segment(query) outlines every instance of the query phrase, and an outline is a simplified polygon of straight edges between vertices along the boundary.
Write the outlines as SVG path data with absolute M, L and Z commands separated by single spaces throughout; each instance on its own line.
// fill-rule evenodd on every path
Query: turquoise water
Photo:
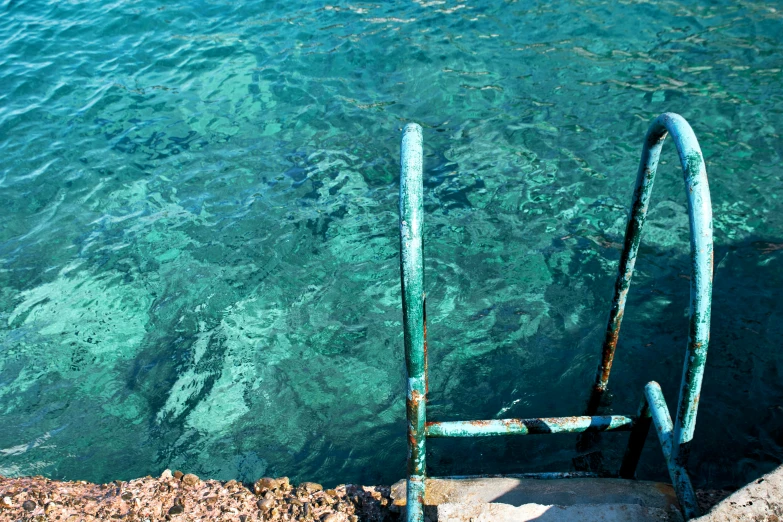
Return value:
M 783 284 L 783 92 L 783 5 L 779 2 L 475 2 L 440 0 L 385 3 L 251 2 L 67 2 L 11 0 L 0 4 L 0 402 L 0 474 L 108 481 L 158 473 L 168 466 L 219 479 L 282 475 L 324 482 L 391 483 L 404 475 L 405 437 L 397 213 L 399 130 L 409 120 L 425 127 L 426 248 L 432 419 L 570 415 L 582 412 L 598 358 L 642 138 L 650 121 L 662 111 L 679 112 L 691 122 L 705 152 L 715 214 L 716 278 L 712 339 L 690 469 L 698 486 L 734 485 L 756 477 L 783 461 L 783 306 L 777 296 Z M 615 395 L 607 411 L 634 413 L 645 381 L 656 379 L 674 404 L 686 339 L 688 282 L 687 219 L 679 165 L 669 144 L 660 171 L 610 386 Z M 429 463 L 432 473 L 567 470 L 574 455 L 574 437 L 432 442 Z M 641 478 L 667 478 L 658 443 L 651 437 L 640 467 Z M 609 465 L 616 466 L 625 435 L 605 436 L 601 443 Z

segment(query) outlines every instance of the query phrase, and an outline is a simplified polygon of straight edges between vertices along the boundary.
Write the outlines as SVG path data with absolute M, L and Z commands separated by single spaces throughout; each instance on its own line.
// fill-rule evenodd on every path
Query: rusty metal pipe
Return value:
M 431 477 L 432 479 L 449 480 L 470 480 L 486 478 L 511 478 L 526 479 L 545 480 L 568 479 L 603 478 L 616 478 L 616 475 L 605 473 L 572 471 L 574 472 L 550 472 L 528 473 L 494 474 L 464 475 L 435 477 Z
M 426 471 L 426 441 L 425 432 L 426 410 L 426 328 L 422 237 L 423 233 L 423 171 L 422 128 L 416 124 L 409 124 L 403 129 L 401 147 L 401 169 L 399 211 L 400 219 L 400 262 L 404 340 L 407 378 L 407 421 L 408 425 L 407 492 L 407 522 L 424 522 L 423 505 Z
M 678 461 L 676 456 L 677 446 L 676 433 L 660 385 L 653 380 L 645 386 L 645 398 L 662 448 L 674 489 L 686 520 L 699 516 L 700 512 L 694 490 L 686 470 Z
M 649 204 L 650 196 L 663 142 L 667 134 L 671 134 L 680 158 L 686 189 L 690 228 L 691 258 L 689 337 L 687 346 L 679 401 L 674 430 L 676 442 L 675 454 L 680 464 L 686 463 L 689 444 L 693 436 L 700 392 L 709 339 L 713 265 L 712 212 L 708 182 L 702 154 L 697 140 L 687 121 L 677 114 L 663 113 L 652 123 L 645 138 L 640 165 L 637 176 L 631 213 L 626 229 L 625 241 L 602 350 L 602 358 L 588 405 L 587 414 L 592 415 L 596 413 L 607 386 L 618 338 L 628 292 Z
M 634 479 L 639 460 L 647 437 L 652 420 L 647 400 L 643 398 L 640 405 L 636 422 L 631 432 L 626 449 L 619 472 L 619 477 L 627 479 Z
M 577 416 L 569 417 L 518 419 L 502 419 L 471 421 L 433 422 L 426 423 L 426 436 L 434 438 L 443 437 L 466 437 L 547 434 L 616 431 L 630 431 L 635 423 L 635 417 L 619 416 Z

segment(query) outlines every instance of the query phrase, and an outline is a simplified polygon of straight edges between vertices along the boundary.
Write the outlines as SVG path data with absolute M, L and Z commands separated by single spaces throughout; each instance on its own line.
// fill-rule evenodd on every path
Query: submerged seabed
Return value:
M 397 213 L 399 131 L 406 121 L 424 126 L 426 173 L 426 271 L 428 295 L 431 419 L 453 419 L 569 415 L 581 413 L 596 366 L 642 138 L 651 119 L 663 111 L 681 112 L 693 125 L 705 155 L 714 204 L 716 249 L 712 339 L 690 468 L 696 486 L 741 485 L 783 461 L 783 306 L 777 296 L 783 282 L 783 185 L 781 173 L 783 3 L 775 2 L 468 2 L 449 0 L 382 3 L 260 2 L 75 2 L 10 0 L 0 4 L 0 406 L 0 474 L 109 481 L 180 469 L 208 478 L 253 480 L 268 474 L 321 482 L 390 483 L 404 475 L 405 439 Z M 644 383 L 655 378 L 674 404 L 686 341 L 688 283 L 687 218 L 678 162 L 670 144 L 666 147 L 610 385 L 615 394 L 607 412 L 635 413 Z M 567 470 L 573 455 L 573 436 L 433 442 L 428 463 L 433 474 Z M 651 437 L 639 470 L 641 478 L 666 479 L 660 448 Z M 615 467 L 626 435 L 605 435 L 601 447 Z

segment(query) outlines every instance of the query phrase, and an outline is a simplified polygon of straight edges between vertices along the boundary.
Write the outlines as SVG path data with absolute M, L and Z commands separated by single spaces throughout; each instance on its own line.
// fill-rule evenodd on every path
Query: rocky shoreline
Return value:
M 48 521 L 81 522 L 120 520 L 129 522 L 186 521 L 249 522 L 253 521 L 290 522 L 398 522 L 404 509 L 404 481 L 391 486 L 362 486 L 347 484 L 326 490 L 318 483 L 304 482 L 294 487 L 287 478 L 263 478 L 248 486 L 236 481 L 202 480 L 195 475 L 166 470 L 157 478 L 149 476 L 128 481 L 117 481 L 106 484 L 95 484 L 84 481 L 55 481 L 41 476 L 12 478 L 0 477 L 0 521 Z M 706 512 L 731 492 L 721 490 L 697 491 L 702 509 Z
M 294 487 L 287 478 L 262 478 L 250 487 L 236 481 L 202 480 L 195 475 L 165 470 L 159 478 L 148 477 L 105 484 L 94 484 L 83 481 L 67 482 L 51 480 L 40 476 L 13 478 L 0 477 L 0 521 L 44 521 L 83 522 L 111 520 L 150 522 L 161 520 L 247 522 L 253 521 L 354 522 L 362 521 L 379 522 L 397 518 L 398 508 L 390 497 L 391 488 L 342 485 L 332 489 L 324 489 L 320 484 L 305 482 Z

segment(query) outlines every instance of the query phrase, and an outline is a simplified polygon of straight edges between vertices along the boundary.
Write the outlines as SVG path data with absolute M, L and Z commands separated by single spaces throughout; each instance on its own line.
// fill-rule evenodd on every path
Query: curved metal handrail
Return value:
M 640 242 L 642 229 L 646 219 L 650 196 L 662 146 L 667 134 L 671 134 L 680 157 L 686 189 L 690 227 L 691 260 L 689 337 L 686 352 L 681 388 L 674 431 L 676 461 L 682 466 L 686 462 L 693 435 L 709 339 L 713 265 L 712 209 L 707 176 L 703 158 L 698 142 L 690 126 L 685 119 L 675 113 L 663 113 L 653 122 L 646 135 L 636 182 L 632 208 L 626 230 L 623 250 L 602 351 L 602 359 L 588 406 L 587 415 L 595 414 L 606 389 L 616 348 L 628 292 Z

